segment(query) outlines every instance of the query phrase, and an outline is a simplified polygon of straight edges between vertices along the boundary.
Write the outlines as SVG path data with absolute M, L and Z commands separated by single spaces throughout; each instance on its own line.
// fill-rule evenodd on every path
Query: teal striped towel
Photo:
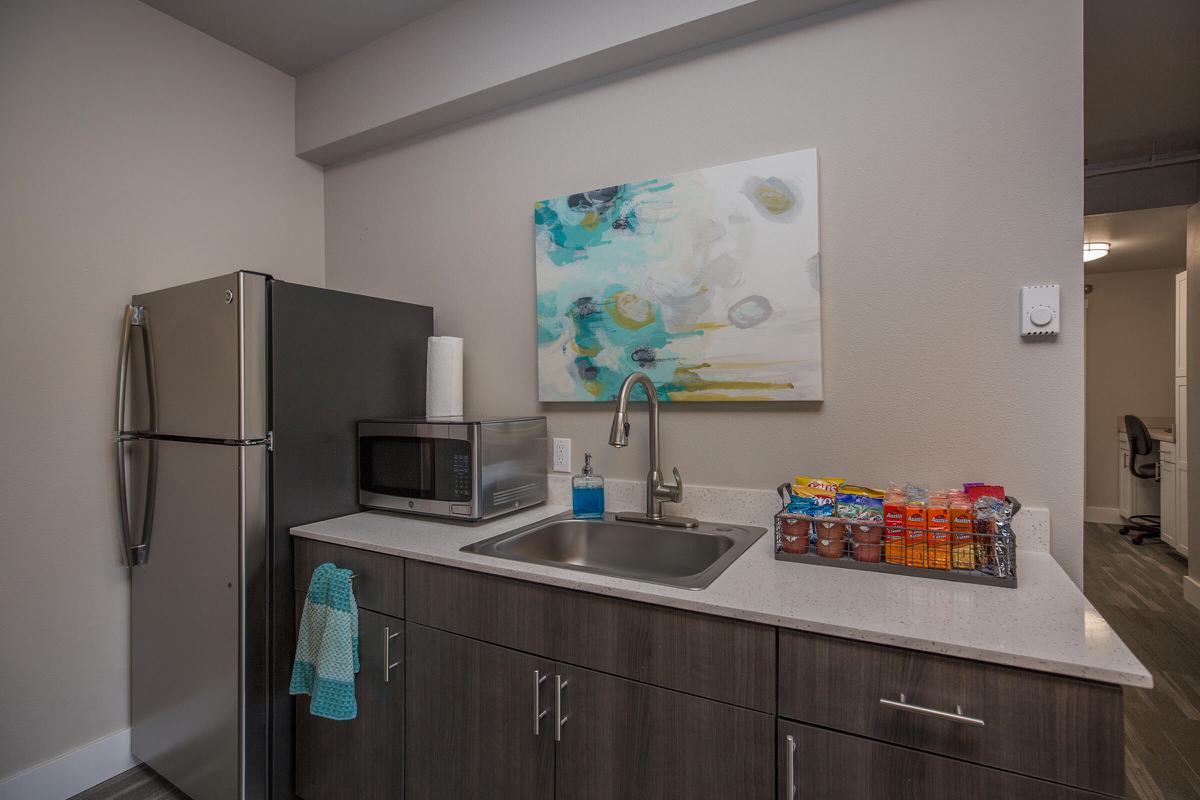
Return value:
M 314 570 L 304 604 L 292 676 L 289 691 L 291 695 L 311 694 L 310 714 L 336 720 L 351 720 L 357 716 L 354 677 L 360 670 L 359 656 L 358 611 L 351 584 L 351 570 L 338 568 L 332 563 L 323 563 Z

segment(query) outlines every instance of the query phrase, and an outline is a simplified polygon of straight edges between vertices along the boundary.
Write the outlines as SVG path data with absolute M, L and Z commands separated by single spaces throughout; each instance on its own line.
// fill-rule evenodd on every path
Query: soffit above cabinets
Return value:
M 286 73 L 296 76 L 348 53 L 386 34 L 451 4 L 455 0 L 250 0 L 143 0 L 146 4 Z

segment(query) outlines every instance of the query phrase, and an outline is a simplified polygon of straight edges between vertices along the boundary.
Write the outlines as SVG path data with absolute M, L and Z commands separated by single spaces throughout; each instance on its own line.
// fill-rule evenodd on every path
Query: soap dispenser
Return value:
M 593 470 L 591 453 L 585 453 L 584 467 L 581 474 L 575 475 L 572 479 L 572 500 L 574 517 L 583 519 L 603 517 L 605 508 L 604 493 L 604 480 L 602 476 L 595 475 Z

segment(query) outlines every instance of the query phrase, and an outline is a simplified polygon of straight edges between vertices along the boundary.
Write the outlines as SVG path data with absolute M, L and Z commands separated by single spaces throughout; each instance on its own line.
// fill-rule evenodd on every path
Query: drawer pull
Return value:
M 883 698 L 879 699 L 880 704 L 887 708 L 923 715 L 977 727 L 984 727 L 986 722 L 982 719 L 965 715 L 961 705 L 957 705 L 954 713 L 908 703 L 905 694 L 901 693 L 898 700 L 894 700 Z
M 534 677 L 535 681 L 534 690 L 534 736 L 540 735 L 540 723 L 543 718 L 549 714 L 549 709 L 542 710 L 540 707 L 540 701 L 541 685 L 546 682 L 549 676 L 540 674 L 540 670 L 534 670 Z
M 785 796 L 785 800 L 795 800 L 796 794 L 795 757 L 797 748 L 795 736 L 788 734 L 786 738 L 788 748 L 787 759 L 787 790 Z

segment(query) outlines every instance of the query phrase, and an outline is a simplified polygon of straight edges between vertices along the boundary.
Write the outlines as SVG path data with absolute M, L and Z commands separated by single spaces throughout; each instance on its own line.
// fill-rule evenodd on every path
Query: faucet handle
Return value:
M 678 503 L 682 502 L 684 487 L 681 476 L 677 467 L 672 468 L 675 485 L 670 487 L 671 493 L 671 502 Z

